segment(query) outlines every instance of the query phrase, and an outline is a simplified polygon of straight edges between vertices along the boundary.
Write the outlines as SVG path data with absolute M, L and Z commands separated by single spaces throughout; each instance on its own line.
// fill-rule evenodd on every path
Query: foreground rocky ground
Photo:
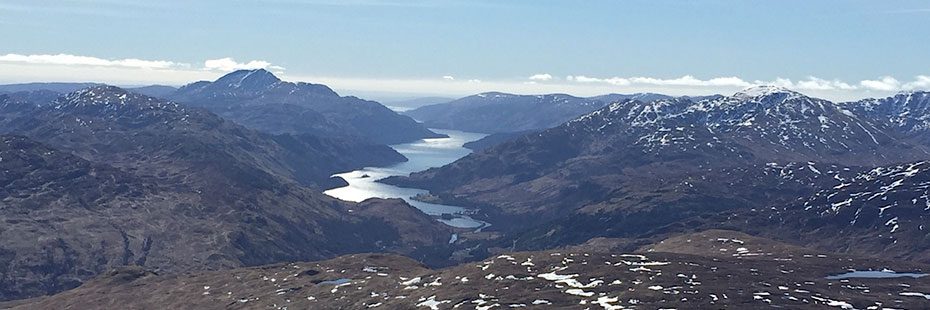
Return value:
M 137 268 L 115 270 L 76 289 L 52 296 L 5 304 L 14 309 L 72 309 L 85 308 L 164 309 L 187 308 L 210 309 L 361 309 L 372 308 L 395 309 L 496 309 L 519 308 L 604 309 L 788 308 L 795 309 L 924 309 L 930 306 L 930 278 L 920 277 L 828 279 L 827 277 L 855 270 L 880 270 L 919 273 L 927 272 L 930 266 L 913 263 L 887 261 L 875 258 L 862 258 L 819 252 L 731 231 L 712 230 L 673 237 L 630 254 L 612 253 L 604 247 L 583 246 L 562 250 L 500 254 L 486 260 L 439 270 L 431 270 L 406 257 L 377 254 L 359 254 L 318 262 L 280 264 L 233 270 L 162 276 Z

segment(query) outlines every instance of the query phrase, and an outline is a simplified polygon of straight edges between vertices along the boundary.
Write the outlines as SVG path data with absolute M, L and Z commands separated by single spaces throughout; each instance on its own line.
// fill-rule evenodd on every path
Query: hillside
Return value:
M 427 262 L 444 258 L 451 230 L 401 201 L 370 200 L 359 204 L 341 202 L 321 194 L 316 186 L 326 182 L 334 169 L 356 167 L 362 163 L 379 163 L 362 157 L 342 155 L 350 146 L 311 136 L 268 135 L 244 128 L 208 112 L 104 86 L 77 91 L 60 98 L 52 104 L 41 106 L 0 96 L 0 131 L 18 136 L 4 136 L 0 156 L 3 198 L 0 202 L 0 259 L 3 263 L 0 299 L 7 300 L 53 293 L 78 286 L 84 281 L 115 266 L 138 265 L 165 273 L 218 269 L 291 261 L 321 259 L 349 253 L 386 251 L 410 255 Z M 374 145 L 359 153 L 374 160 L 390 160 L 393 149 Z
M 161 307 L 193 307 L 207 309 L 313 308 L 317 309 L 376 308 L 442 309 L 545 308 L 576 309 L 738 308 L 784 307 L 793 309 L 859 308 L 894 305 L 903 308 L 919 308 L 926 304 L 926 292 L 930 287 L 924 280 L 907 277 L 884 279 L 853 278 L 844 280 L 827 278 L 853 270 L 893 270 L 924 273 L 928 266 L 838 255 L 783 244 L 734 232 L 711 231 L 675 237 L 640 253 L 602 252 L 580 249 L 500 254 L 483 261 L 440 270 L 431 270 L 403 257 L 373 254 L 346 256 L 327 261 L 283 264 L 252 268 L 174 276 L 162 276 L 136 268 L 116 270 L 77 289 L 47 298 L 25 301 L 19 307 L 64 308 L 81 304 L 116 305 L 130 309 Z M 671 243 L 683 246 L 670 248 L 664 246 Z

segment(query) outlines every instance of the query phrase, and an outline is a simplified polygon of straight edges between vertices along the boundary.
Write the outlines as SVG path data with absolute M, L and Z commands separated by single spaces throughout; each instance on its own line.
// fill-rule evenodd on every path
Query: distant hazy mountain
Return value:
M 636 100 L 640 101 L 647 102 L 664 99 L 672 99 L 675 97 L 666 95 L 653 93 L 620 94 L 613 93 L 611 94 L 602 95 L 591 97 L 589 98 L 602 101 L 609 103 L 625 100 Z
M 605 105 L 603 101 L 593 99 L 581 98 L 563 94 L 539 95 L 520 95 L 492 92 L 467 97 L 446 103 L 421 107 L 404 113 L 422 122 L 428 127 L 486 133 L 513 132 L 542 129 L 556 126 L 575 117 L 595 110 Z
M 177 88 L 172 86 L 158 85 L 152 85 L 148 86 L 127 88 L 126 90 L 148 96 L 152 97 L 161 98 L 167 98 L 172 94 L 177 91 Z
M 907 121 L 861 115 L 842 105 L 774 87 L 757 87 L 730 96 L 696 102 L 679 98 L 644 102 L 633 100 L 621 101 L 538 134 L 526 135 L 475 153 L 446 166 L 385 180 L 389 183 L 430 189 L 433 193 L 458 204 L 476 206 L 495 227 L 510 234 L 497 245 L 528 249 L 547 248 L 583 242 L 594 237 L 642 237 L 661 232 L 726 225 L 760 233 L 778 235 L 794 241 L 857 253 L 871 253 L 885 243 L 892 225 L 857 226 L 855 231 L 839 225 L 833 239 L 815 243 L 817 225 L 830 223 L 817 212 L 807 212 L 796 201 L 826 195 L 858 178 L 872 187 L 861 192 L 871 196 L 895 187 L 901 176 L 923 170 L 908 171 L 909 163 L 930 157 L 927 145 L 905 135 L 923 126 L 909 119 L 924 120 L 927 114 L 907 116 Z M 886 249 L 888 256 L 930 258 L 930 250 L 914 234 Z M 788 205 L 795 220 L 788 230 L 777 225 L 789 225 L 760 214 L 764 210 L 784 210 Z M 877 216 L 874 208 L 861 203 L 843 210 L 870 217 L 868 224 L 892 219 Z M 924 204 L 926 199 L 910 196 L 889 196 L 877 205 Z M 911 112 L 923 105 L 915 94 L 908 101 L 904 95 L 887 107 L 909 106 Z M 898 210 L 910 214 L 908 223 L 918 223 L 926 218 L 922 207 Z M 854 231 L 863 247 L 844 248 L 843 233 Z M 819 206 L 846 208 L 843 201 L 832 200 Z M 885 181 L 873 184 L 875 174 L 889 172 Z M 843 223 L 849 216 L 837 217 L 834 223 Z M 912 188 L 920 189 L 923 183 L 917 179 Z M 800 217 L 807 225 L 797 226 Z M 902 115 L 885 112 L 877 115 Z
M 585 98 L 561 94 L 539 95 L 518 95 L 492 92 L 475 95 L 448 102 L 421 107 L 404 113 L 424 123 L 428 127 L 488 133 L 506 133 L 532 131 L 554 127 L 581 115 L 589 113 L 610 103 L 625 100 L 636 100 L 646 102 L 663 99 L 673 99 L 671 96 L 650 93 L 628 94 L 611 94 Z M 704 99 L 713 97 L 694 97 Z
M 447 227 L 400 201 L 371 200 L 361 204 L 345 203 L 320 194 L 319 188 L 300 185 L 326 184 L 330 174 L 364 166 L 383 165 L 403 160 L 401 155 L 384 145 L 362 144 L 307 135 L 270 135 L 246 128 L 198 108 L 192 108 L 108 86 L 99 86 L 68 94 L 44 106 L 0 94 L 0 148 L 0 223 L 0 265 L 4 276 L 0 281 L 0 300 L 37 296 L 69 289 L 116 266 L 137 265 L 167 273 L 325 258 L 345 253 L 388 251 L 420 256 L 425 261 L 444 253 L 451 235 Z
M 649 102 L 659 100 L 672 99 L 677 97 L 662 94 L 650 93 L 620 94 L 611 94 L 596 96 L 590 98 L 610 103 L 625 100 L 635 100 L 645 102 Z M 714 99 L 722 97 L 721 95 L 710 95 L 706 96 L 682 96 L 678 98 L 687 99 L 695 102 L 710 99 Z
M 8 94 L 14 97 L 25 99 L 32 102 L 41 104 L 45 103 L 49 103 L 61 95 L 87 88 L 105 85 L 98 83 L 28 83 L 26 84 L 16 84 L 0 85 L 0 94 Z M 151 97 L 164 98 L 176 91 L 176 87 L 157 85 L 152 85 L 143 87 L 127 88 L 127 90 Z
M 51 103 L 63 94 L 58 92 L 47 90 L 34 90 L 32 91 L 21 91 L 9 93 L 5 93 L 10 99 L 14 100 L 30 102 L 39 105 L 46 105 Z
M 388 100 L 382 101 L 385 105 L 394 109 L 399 109 L 403 111 L 409 110 L 425 106 L 446 103 L 456 100 L 454 98 L 440 97 L 420 97 L 422 98 L 417 98 L 398 100 Z
M 45 90 L 60 93 L 67 93 L 90 87 L 103 85 L 99 83 L 24 83 L 22 84 L 14 84 L 0 85 L 0 92 L 12 93 L 17 92 L 23 92 Z
M 169 97 L 173 100 L 192 106 L 202 107 L 222 116 L 252 128 L 271 133 L 310 133 L 322 136 L 346 136 L 369 140 L 377 143 L 388 144 L 413 141 L 419 139 L 443 136 L 430 131 L 407 116 L 400 115 L 377 102 L 351 97 L 341 97 L 327 86 L 318 84 L 283 82 L 265 69 L 236 71 L 226 75 L 213 82 L 197 82 L 182 87 Z
M 519 137 L 524 135 L 537 133 L 539 131 L 533 130 L 529 131 L 495 133 L 478 140 L 465 143 L 463 146 L 474 151 L 480 151 L 511 140 Z

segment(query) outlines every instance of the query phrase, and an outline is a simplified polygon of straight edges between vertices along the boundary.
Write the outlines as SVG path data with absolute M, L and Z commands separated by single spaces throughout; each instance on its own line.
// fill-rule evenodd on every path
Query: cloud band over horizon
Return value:
M 192 64 L 163 60 L 145 60 L 133 58 L 119 59 L 107 59 L 90 56 L 86 56 L 67 54 L 42 54 L 26 55 L 9 53 L 11 54 L 0 55 L 0 62 L 34 64 L 74 66 L 107 67 L 120 67 L 125 68 L 161 70 L 172 69 L 189 69 L 193 68 Z M 204 60 L 201 70 L 229 72 L 241 69 L 266 69 L 283 72 L 284 68 L 263 60 L 253 60 L 246 62 L 238 62 L 230 57 L 215 59 Z
M 590 95 L 611 92 L 660 92 L 674 95 L 723 93 L 758 85 L 773 85 L 803 91 L 809 91 L 825 97 L 842 98 L 918 90 L 930 90 L 930 75 L 918 75 L 911 81 L 903 81 L 891 76 L 885 76 L 853 82 L 847 82 L 836 79 L 830 80 L 809 76 L 804 79 L 794 80 L 778 77 L 770 81 L 749 80 L 736 76 L 727 76 L 702 79 L 687 74 L 676 78 L 636 77 L 594 77 L 583 75 L 569 75 L 561 78 L 548 73 L 537 73 L 521 79 L 480 79 L 473 77 L 459 79 L 450 74 L 432 79 L 399 78 L 391 79 L 328 77 L 319 77 L 284 74 L 285 68 L 264 60 L 237 61 L 230 57 L 205 60 L 201 65 L 195 66 L 188 63 L 165 60 L 148 60 L 133 58 L 113 59 L 67 54 L 45 54 L 25 55 L 11 54 L 0 55 L 0 68 L 6 66 L 11 70 L 0 70 L 0 81 L 13 82 L 59 81 L 63 78 L 78 78 L 107 83 L 147 83 L 181 85 L 201 79 L 211 79 L 222 73 L 243 69 L 265 69 L 293 78 L 332 84 L 336 88 L 363 91 L 392 92 L 418 94 L 449 94 L 462 95 L 485 91 L 500 91 L 530 93 L 546 93 L 557 92 Z

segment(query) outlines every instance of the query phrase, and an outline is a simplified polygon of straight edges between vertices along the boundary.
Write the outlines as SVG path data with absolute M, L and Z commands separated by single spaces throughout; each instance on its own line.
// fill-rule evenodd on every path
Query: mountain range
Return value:
M 62 83 L 58 82 L 48 83 L 40 83 L 30 83 L 14 84 L 0 85 L 0 94 L 5 93 L 27 92 L 36 91 L 47 91 L 59 93 L 67 93 L 76 91 L 81 89 L 103 85 L 99 83 L 92 83 L 88 82 L 84 83 Z
M 671 99 L 675 97 L 659 94 L 648 93 L 628 94 L 610 94 L 586 98 L 562 94 L 534 95 L 519 95 L 496 92 L 489 92 L 466 97 L 444 103 L 423 106 L 403 113 L 423 122 L 427 127 L 486 133 L 505 133 L 526 132 L 554 127 L 577 117 L 594 111 L 610 103 L 625 100 L 637 100 L 646 102 L 663 99 Z M 696 97 L 700 99 L 711 98 L 716 96 Z
M 551 129 L 520 137 L 474 153 L 451 164 L 402 177 L 386 178 L 385 183 L 428 189 L 446 202 L 470 206 L 503 235 L 486 246 L 536 250 L 581 243 L 596 237 L 629 238 L 635 240 L 650 240 L 668 233 L 720 227 L 736 229 L 804 245 L 821 246 L 825 250 L 870 255 L 882 250 L 887 256 L 903 258 L 927 258 L 929 252 L 920 227 L 910 229 L 907 243 L 888 236 L 895 223 L 906 220 L 903 216 L 894 217 L 879 211 L 891 197 L 878 195 L 867 206 L 860 202 L 838 213 L 814 212 L 798 202 L 829 195 L 829 205 L 820 200 L 818 208 L 848 203 L 839 197 L 859 199 L 859 195 L 905 191 L 912 195 L 898 211 L 908 214 L 906 222 L 915 224 L 923 219 L 920 176 L 928 153 L 924 123 L 927 114 L 918 114 L 926 105 L 927 93 L 908 93 L 889 98 L 838 104 L 777 87 L 756 87 L 728 96 L 695 101 L 683 97 L 652 101 L 622 100 Z M 842 195 L 845 182 L 862 182 L 858 191 Z M 862 216 L 855 226 L 846 225 L 853 213 Z M 898 171 L 876 181 L 874 172 Z M 914 174 L 915 180 L 900 180 L 905 174 Z M 856 239 L 848 238 L 855 231 Z
M 7 300 L 52 293 L 71 288 L 115 266 L 137 265 L 167 273 L 325 258 L 347 253 L 392 251 L 418 257 L 426 262 L 444 256 L 452 231 L 400 200 L 371 200 L 358 204 L 342 202 L 321 194 L 334 172 L 374 165 L 383 165 L 403 160 L 402 156 L 384 145 L 356 144 L 310 135 L 272 135 L 249 129 L 205 111 L 107 86 L 96 86 L 68 94 L 44 105 L 0 94 L 0 131 L 4 134 L 0 148 L 0 181 L 2 185 L 0 244 L 0 299 Z
M 383 104 L 395 110 L 401 111 L 405 111 L 415 109 L 424 106 L 439 104 L 450 102 L 455 100 L 455 98 L 441 97 L 416 97 L 418 98 L 400 99 L 392 99 L 383 101 Z
M 930 243 L 925 225 L 930 215 L 930 92 L 908 92 L 885 98 L 836 103 L 777 87 L 753 87 L 729 96 L 673 97 L 654 94 L 614 95 L 584 98 L 561 95 L 524 96 L 486 93 L 416 110 L 445 115 L 447 122 L 494 134 L 468 145 L 477 151 L 450 164 L 379 182 L 431 191 L 419 198 L 468 208 L 468 216 L 491 224 L 479 229 L 449 228 L 399 199 L 371 199 L 355 204 L 323 195 L 321 190 L 343 184 L 330 175 L 366 167 L 384 167 L 406 159 L 386 144 L 438 136 L 425 128 L 441 122 L 419 124 L 372 101 L 340 96 L 324 85 L 284 82 L 265 70 L 235 71 L 213 82 L 197 82 L 174 90 L 169 87 L 126 89 L 98 84 L 63 94 L 53 90 L 15 89 L 0 96 L 0 266 L 0 300 L 16 300 L 0 307 L 65 308 L 89 304 L 138 308 L 198 306 L 205 308 L 369 308 L 523 307 L 549 305 L 567 308 L 815 307 L 828 306 L 863 308 L 894 303 L 899 307 L 920 307 L 927 287 L 920 279 L 850 280 L 824 278 L 850 269 L 927 271 Z

